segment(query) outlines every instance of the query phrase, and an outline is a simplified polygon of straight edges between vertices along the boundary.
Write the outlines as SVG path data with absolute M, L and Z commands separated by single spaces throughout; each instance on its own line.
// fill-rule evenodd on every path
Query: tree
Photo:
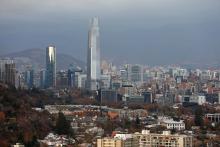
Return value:
M 57 118 L 55 130 L 57 134 L 61 135 L 65 135 L 63 134 L 68 135 L 71 133 L 70 130 L 70 124 L 66 119 L 63 113 L 61 112 L 58 113 L 58 118 Z
M 195 122 L 196 126 L 203 126 L 204 122 L 203 121 L 203 112 L 202 107 L 198 107 L 195 111 Z
M 0 112 L 0 122 L 4 122 L 5 118 L 5 113 L 4 112 Z
M 195 125 L 195 123 L 194 119 L 190 118 L 188 119 L 186 119 L 184 120 L 186 129 L 188 130 L 192 129 L 190 128 Z
M 136 117 L 135 124 L 136 122 L 136 126 L 139 126 L 140 124 L 140 120 L 138 114 Z

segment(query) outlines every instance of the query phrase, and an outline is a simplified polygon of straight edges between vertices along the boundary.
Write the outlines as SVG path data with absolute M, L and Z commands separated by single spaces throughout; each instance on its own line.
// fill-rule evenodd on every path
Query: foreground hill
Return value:
M 52 121 L 50 114 L 46 111 L 42 111 L 40 112 L 32 109 L 39 97 L 45 97 L 44 95 L 40 93 L 36 93 L 30 94 L 29 92 L 21 90 L 16 90 L 15 88 L 11 87 L 6 87 L 8 86 L 0 84 L 0 147 L 7 147 L 17 142 L 21 142 L 27 146 L 31 146 L 33 147 L 38 146 L 37 138 L 38 139 L 43 139 L 52 129 Z

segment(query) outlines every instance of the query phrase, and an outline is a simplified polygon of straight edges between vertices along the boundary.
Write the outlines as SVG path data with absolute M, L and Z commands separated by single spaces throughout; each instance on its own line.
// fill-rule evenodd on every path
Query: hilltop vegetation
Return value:
M 17 90 L 13 87 L 8 87 L 5 85 L 0 84 L 0 146 L 3 147 L 9 146 L 14 143 L 19 142 L 23 143 L 27 146 L 38 146 L 37 139 L 42 139 L 53 129 L 52 122 L 52 118 L 48 112 L 44 111 L 40 112 L 33 109 L 31 108 L 35 105 L 40 102 L 37 99 L 42 96 L 44 96 L 40 93 L 36 93 L 30 94 L 31 93 L 23 90 Z M 31 96 L 34 95 L 36 96 Z

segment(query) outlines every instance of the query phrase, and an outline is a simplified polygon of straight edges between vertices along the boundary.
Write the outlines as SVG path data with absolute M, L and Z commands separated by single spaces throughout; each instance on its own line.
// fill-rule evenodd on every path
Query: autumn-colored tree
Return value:
M 4 122 L 5 118 L 5 113 L 4 112 L 0 112 L 0 123 L 3 122 Z
M 198 107 L 195 111 L 195 124 L 198 126 L 203 126 L 204 122 L 203 121 L 203 111 L 201 107 Z
M 31 134 L 33 133 L 29 131 L 25 131 L 23 135 L 24 142 L 27 143 L 32 141 L 33 134 Z
M 9 145 L 10 144 L 6 141 L 8 140 L 4 140 L 0 139 L 0 146 L 3 147 L 8 147 Z
M 196 125 L 195 124 L 194 121 L 194 119 L 190 118 L 188 119 L 186 119 L 184 120 L 186 129 L 190 130 L 192 126 Z
M 210 127 L 211 123 L 209 119 L 207 118 L 204 119 L 204 124 L 206 127 Z
M 50 132 L 52 124 L 51 119 L 48 119 L 51 117 L 49 113 L 42 112 L 38 112 L 32 109 L 32 107 L 35 107 L 38 100 L 40 98 L 43 102 L 44 100 L 45 94 L 39 91 L 38 92 L 19 89 L 17 90 L 12 87 L 9 86 L 9 88 L 5 87 L 6 88 L 0 88 L 0 102 L 1 106 L 0 117 L 0 147 L 8 146 L 14 144 L 15 142 L 19 142 L 25 144 L 25 146 L 30 147 L 35 147 L 35 145 L 34 145 L 37 141 L 37 139 L 42 139 Z

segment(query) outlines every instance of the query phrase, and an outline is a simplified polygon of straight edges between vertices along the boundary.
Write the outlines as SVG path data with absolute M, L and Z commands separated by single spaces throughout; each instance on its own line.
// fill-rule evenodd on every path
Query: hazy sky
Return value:
M 79 59 L 86 60 L 87 42 L 87 35 L 90 18 L 96 16 L 100 17 L 101 49 L 102 58 L 106 58 L 112 60 L 132 63 L 161 64 L 178 63 L 196 58 L 197 59 L 205 60 L 220 59 L 220 0 L 0 0 L 0 54 L 22 50 L 32 48 L 45 48 L 48 44 L 52 43 L 57 46 L 57 51 L 70 54 Z

